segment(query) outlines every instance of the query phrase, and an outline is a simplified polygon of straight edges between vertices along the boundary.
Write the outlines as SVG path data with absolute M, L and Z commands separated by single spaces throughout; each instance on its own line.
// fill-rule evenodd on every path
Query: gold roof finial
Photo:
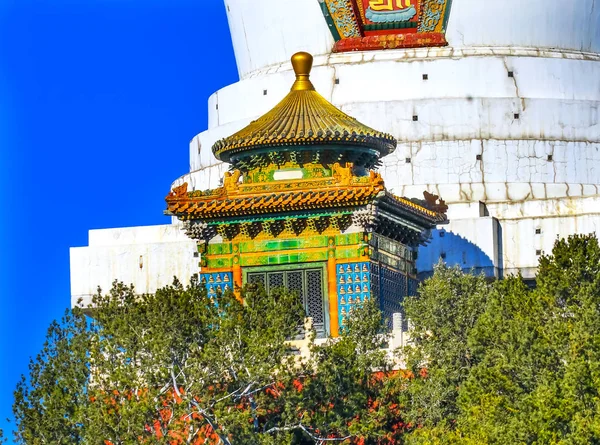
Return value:
M 313 56 L 306 52 L 298 52 L 293 55 L 291 59 L 292 65 L 296 75 L 296 79 L 290 91 L 311 91 L 315 89 L 309 78 L 313 62 Z

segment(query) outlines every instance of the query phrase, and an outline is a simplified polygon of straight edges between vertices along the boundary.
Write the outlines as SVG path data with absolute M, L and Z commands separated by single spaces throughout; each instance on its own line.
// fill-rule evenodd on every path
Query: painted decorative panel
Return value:
M 324 247 L 328 246 L 328 236 L 313 235 L 315 236 L 303 237 L 298 237 L 290 239 L 274 239 L 258 240 L 244 241 L 240 242 L 240 252 L 243 253 L 268 252 L 276 252 L 286 250 Z
M 364 25 L 364 29 L 367 30 L 410 29 L 414 30 L 418 27 L 419 19 L 420 0 L 358 0 L 357 5 L 360 10 Z
M 321 6 L 336 43 L 334 47 L 334 52 L 419 47 L 446 46 L 445 31 L 451 8 L 451 0 L 326 0 Z
M 249 189 L 249 191 L 256 191 L 259 184 L 263 184 L 273 190 L 277 186 L 272 182 L 284 179 L 295 179 L 300 180 L 304 179 L 327 178 L 333 177 L 331 168 L 318 164 L 304 164 L 300 166 L 296 163 L 288 162 L 281 165 L 269 165 L 263 168 L 251 170 L 245 174 L 243 182 L 240 186 L 241 190 Z M 302 182 L 298 182 L 297 186 L 303 186 Z
M 280 265 L 311 262 L 326 261 L 327 259 L 327 249 L 318 249 L 320 250 L 308 251 L 299 251 L 285 252 L 266 254 L 247 254 L 241 256 L 241 266 L 257 266 Z
M 230 242 L 226 243 L 209 243 L 207 246 L 207 253 L 210 255 L 220 255 L 231 254 L 232 252 L 232 244 L 233 243 Z
M 231 267 L 233 264 L 233 256 L 219 257 L 204 256 L 201 260 L 202 267 L 207 267 L 211 269 L 221 269 Z
M 212 298 L 216 297 L 217 293 L 228 291 L 233 289 L 233 276 L 231 272 L 221 272 L 217 273 L 206 273 L 200 274 L 201 283 L 205 284 L 208 292 L 208 296 Z
M 356 245 L 354 246 L 338 247 L 335 252 L 336 259 L 349 260 L 358 259 L 365 254 L 365 247 Z
M 363 232 L 354 232 L 356 233 L 340 234 L 335 236 L 335 242 L 336 246 L 345 246 L 358 244 L 362 242 L 363 238 Z
M 371 273 L 371 266 L 369 262 L 359 262 L 357 263 L 338 264 L 336 267 L 336 279 L 338 299 L 338 313 L 340 326 L 344 326 L 344 320 L 356 306 L 371 298 L 371 283 L 370 279 Z
M 352 0 L 326 0 L 323 4 L 325 16 L 333 27 L 332 33 L 336 39 L 343 38 L 360 37 L 361 33 L 358 21 L 353 8 Z

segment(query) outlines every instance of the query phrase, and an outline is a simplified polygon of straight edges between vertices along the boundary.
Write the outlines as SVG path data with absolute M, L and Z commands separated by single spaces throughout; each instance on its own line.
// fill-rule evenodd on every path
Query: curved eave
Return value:
M 274 139 L 256 142 L 246 141 L 229 145 L 222 150 L 215 151 L 214 153 L 217 158 L 225 162 L 229 162 L 233 159 L 260 154 L 275 149 L 281 149 L 289 151 L 303 147 L 308 147 L 326 150 L 333 150 L 347 148 L 354 148 L 359 147 L 368 150 L 375 150 L 377 156 L 381 157 L 385 156 L 394 151 L 396 147 L 394 139 L 389 140 L 369 136 L 350 135 L 350 137 L 317 137 L 299 138 L 291 140 L 283 138 L 281 139 Z
M 408 199 L 398 197 L 386 191 L 378 196 L 376 204 L 391 215 L 396 215 L 401 218 L 405 218 L 422 226 L 428 229 L 434 228 L 437 224 L 444 224 L 448 222 L 446 215 L 424 207 Z
M 383 186 L 353 186 L 351 187 L 335 187 L 318 190 L 304 190 L 253 195 L 247 196 L 239 195 L 210 198 L 167 198 L 168 211 L 182 220 L 197 220 L 208 221 L 223 218 L 258 216 L 295 212 L 334 210 L 364 206 L 372 201 L 383 190 Z

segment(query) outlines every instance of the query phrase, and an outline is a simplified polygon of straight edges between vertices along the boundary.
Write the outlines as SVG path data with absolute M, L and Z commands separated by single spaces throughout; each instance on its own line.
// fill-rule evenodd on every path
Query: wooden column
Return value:
M 232 249 L 234 254 L 232 262 L 232 271 L 234 287 L 234 292 L 238 299 L 242 299 L 241 298 L 239 290 L 243 285 L 242 274 L 242 270 L 240 262 L 239 244 L 233 244 Z
M 339 337 L 339 323 L 337 287 L 336 259 L 335 246 L 335 238 L 330 236 L 328 243 L 328 254 L 327 267 L 328 289 L 329 312 L 330 332 L 331 337 Z

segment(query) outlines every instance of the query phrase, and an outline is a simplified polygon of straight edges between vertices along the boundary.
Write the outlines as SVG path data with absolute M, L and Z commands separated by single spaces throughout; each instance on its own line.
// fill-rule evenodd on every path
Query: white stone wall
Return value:
M 76 305 L 81 297 L 84 306 L 88 306 L 99 286 L 105 292 L 110 289 L 114 280 L 122 281 L 127 284 L 133 284 L 138 293 L 153 293 L 159 288 L 172 283 L 174 275 L 184 284 L 188 283 L 192 275 L 198 272 L 199 259 L 193 255 L 197 252 L 196 243 L 188 238 L 178 225 L 162 225 L 155 226 L 94 230 L 89 231 L 89 246 L 70 248 L 71 291 L 72 305 Z
M 499 277 L 521 273 L 524 278 L 529 279 L 534 277 L 540 255 L 551 253 L 555 240 L 574 234 L 588 234 L 594 232 L 600 235 L 600 195 L 583 197 L 552 199 L 529 199 L 519 202 L 508 202 L 485 205 L 481 203 L 458 204 L 451 206 L 448 215 L 450 222 L 433 231 L 429 245 L 420 248 L 416 267 L 423 276 L 429 274 L 442 255 L 447 264 L 460 266 L 465 270 L 473 270 L 478 273 L 482 272 L 489 276 Z
M 528 200 L 518 203 L 503 203 L 488 206 L 490 214 L 496 214 L 501 223 L 501 232 L 500 236 L 504 274 L 514 274 L 521 272 L 524 277 L 529 278 L 534 277 L 540 253 L 550 254 L 556 239 L 566 237 L 571 234 L 586 234 L 594 232 L 600 237 L 600 194 L 596 196 L 538 200 Z
M 600 100 L 600 57 L 552 51 L 542 52 L 533 57 L 531 51 L 506 50 L 505 55 L 491 55 L 489 50 L 457 54 L 450 49 L 391 51 L 337 55 L 316 61 L 312 77 L 317 88 L 328 100 L 366 124 L 393 134 L 400 142 L 398 150 L 385 160 L 384 177 L 387 169 L 400 173 L 397 182 L 387 183 L 393 189 L 409 185 L 472 183 L 510 183 L 514 182 L 541 183 L 597 184 L 599 158 L 596 146 L 600 138 L 598 107 Z M 218 164 L 209 149 L 215 141 L 238 130 L 273 107 L 288 91 L 294 77 L 289 66 L 282 65 L 277 72 L 247 79 L 223 89 L 210 98 L 209 130 L 196 137 L 190 148 L 191 172 Z M 503 168 L 516 162 L 516 170 Z M 482 163 L 475 163 L 477 154 L 482 155 Z M 412 165 L 403 165 L 408 157 Z
M 224 0 L 240 77 L 245 76 L 247 72 L 286 60 L 296 51 L 307 50 L 315 54 L 324 54 L 329 52 L 334 42 L 323 15 L 318 0 L 261 0 L 257 1 L 241 0 Z

